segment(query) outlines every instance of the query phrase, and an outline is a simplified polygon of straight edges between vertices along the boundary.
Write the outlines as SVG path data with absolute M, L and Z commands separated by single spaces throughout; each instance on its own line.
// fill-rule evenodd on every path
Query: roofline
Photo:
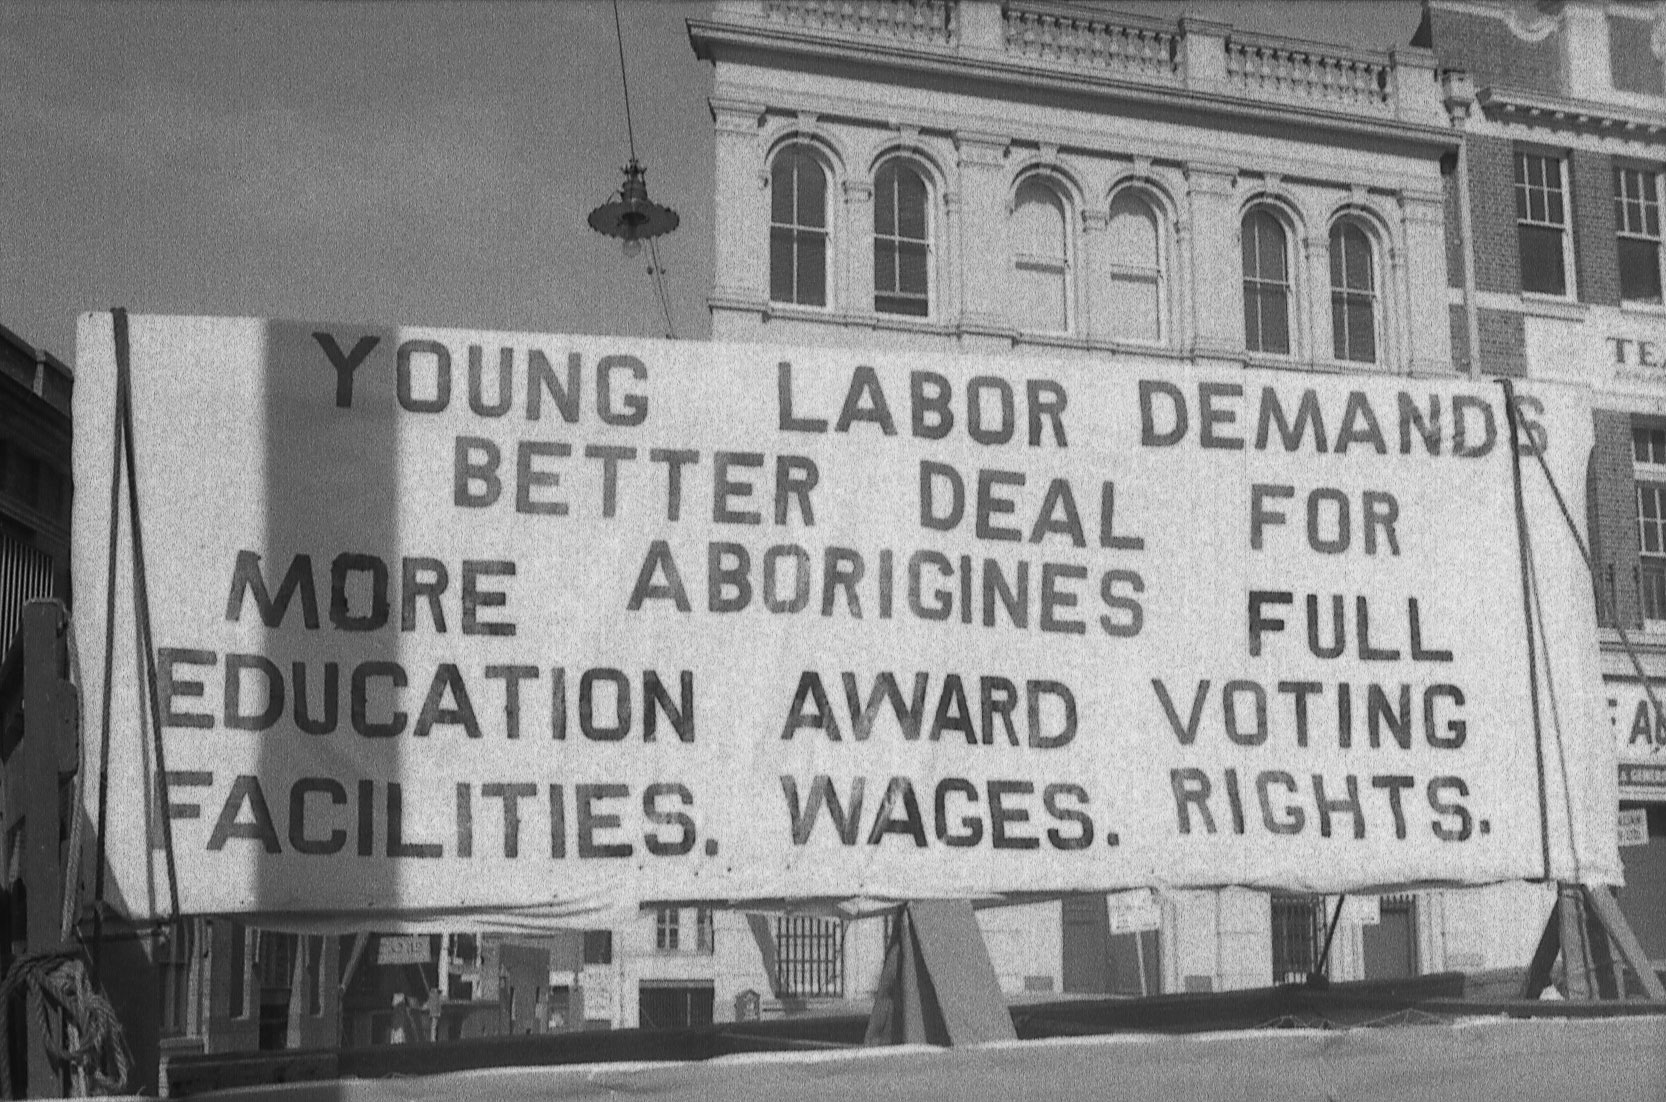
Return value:
M 801 27 L 787 28 L 689 18 L 688 33 L 697 58 L 715 63 L 741 53 L 775 53 L 901 68 L 972 79 L 999 86 L 1046 89 L 1085 96 L 1105 102 L 1126 102 L 1173 108 L 1180 106 L 1240 119 L 1289 125 L 1293 121 L 1321 130 L 1412 144 L 1440 151 L 1456 150 L 1462 136 L 1452 128 L 1374 116 L 1341 116 L 1321 108 L 1283 103 L 1271 108 L 1240 97 L 1170 85 L 1154 86 L 1099 72 L 1073 72 L 1067 76 L 1042 66 L 966 53 L 947 56 L 882 41 L 864 41 L 858 46 L 839 36 L 819 33 Z

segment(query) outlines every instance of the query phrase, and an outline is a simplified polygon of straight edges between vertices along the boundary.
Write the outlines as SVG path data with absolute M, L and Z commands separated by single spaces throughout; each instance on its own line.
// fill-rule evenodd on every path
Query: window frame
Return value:
M 1076 208 L 1068 191 L 1055 177 L 1043 172 L 1028 172 L 1014 181 L 1008 213 L 1009 233 L 1023 204 L 1021 198 L 1027 189 L 1034 187 L 1047 191 L 1057 203 L 1060 216 L 1060 256 L 1052 256 L 1019 250 L 1017 241 L 1009 239 L 1010 251 L 1009 261 L 1013 272 L 1043 272 L 1057 277 L 1061 299 L 1063 319 L 1059 328 L 1037 328 L 1023 323 L 1034 319 L 1023 318 L 1013 327 L 1021 333 L 1054 336 L 1073 334 L 1076 328 L 1074 236 L 1072 232 L 1072 216 Z
M 1666 174 L 1660 168 L 1615 162 L 1613 166 L 1616 248 L 1616 274 L 1622 306 L 1666 306 L 1666 227 L 1663 223 L 1663 209 L 1666 205 Z M 1655 297 L 1626 298 L 1624 267 L 1619 255 L 1621 243 L 1627 241 L 1645 241 L 1654 248 Z M 1630 195 L 1627 187 L 1628 178 L 1635 178 L 1639 194 Z M 1649 223 L 1652 218 L 1653 232 L 1649 233 Z M 1633 214 L 1641 225 L 1633 224 Z
M 785 914 L 775 918 L 773 933 L 776 949 L 776 989 L 782 997 L 841 998 L 845 995 L 845 952 L 848 924 L 842 918 L 813 915 Z
M 659 907 L 655 913 L 655 950 L 664 953 L 680 952 L 680 909 L 676 907 Z
M 1356 215 L 1348 214 L 1334 220 L 1327 237 L 1328 282 L 1332 329 L 1331 351 L 1334 362 L 1355 365 L 1381 367 L 1384 362 L 1384 321 L 1379 238 L 1371 224 Z M 1345 243 L 1350 230 L 1362 239 L 1369 285 L 1363 289 L 1347 286 L 1348 270 L 1345 247 L 1343 261 L 1338 265 L 1337 247 Z M 1359 358 L 1349 354 L 1352 350 L 1348 332 L 1350 315 L 1346 309 L 1349 304 L 1366 306 L 1370 313 L 1370 356 Z M 1337 274 L 1340 269 L 1343 285 L 1338 287 Z M 1340 337 L 1345 347 L 1340 350 L 1337 346 Z
M 1518 281 L 1523 295 L 1567 301 L 1577 300 L 1577 283 L 1572 241 L 1571 195 L 1567 153 L 1560 151 L 1518 147 L 1514 150 L 1512 194 L 1518 211 L 1515 219 L 1518 249 Z M 1530 289 L 1527 284 L 1523 243 L 1525 230 L 1554 230 L 1558 238 L 1561 261 L 1562 287 L 1560 291 Z M 1553 189 L 1548 178 L 1535 185 L 1529 171 L 1530 159 L 1555 165 L 1557 179 Z M 1545 217 L 1533 217 L 1534 194 L 1542 192 Z M 1560 203 L 1560 220 L 1549 218 L 1552 196 Z
M 936 256 L 934 233 L 935 196 L 937 192 L 933 177 L 917 159 L 901 155 L 892 155 L 880 160 L 873 173 L 872 232 L 873 269 L 872 308 L 874 313 L 887 316 L 928 320 L 937 315 L 937 282 L 934 271 Z M 882 233 L 880 226 L 881 207 L 884 176 L 888 171 L 894 173 L 901 171 L 911 172 L 920 182 L 922 191 L 920 217 L 922 237 L 908 237 L 903 234 L 899 190 L 894 183 L 890 197 L 892 233 Z M 908 245 L 922 249 L 925 286 L 923 293 L 916 294 L 902 290 L 901 255 Z M 881 287 L 881 248 L 888 245 L 892 250 L 893 287 L 885 291 Z M 901 300 L 918 300 L 923 309 L 919 312 L 881 308 L 881 298 Z
M 815 310 L 832 311 L 835 297 L 834 276 L 833 193 L 835 178 L 830 162 L 818 146 L 809 141 L 798 139 L 783 143 L 773 152 L 768 163 L 769 197 L 769 228 L 766 246 L 768 272 L 767 299 L 772 305 Z M 822 175 L 821 225 L 817 226 L 803 222 L 800 208 L 799 165 L 811 165 Z M 805 301 L 800 292 L 801 271 L 800 252 L 803 242 L 819 239 L 821 247 L 821 302 Z M 791 187 L 791 221 L 779 222 L 776 218 L 775 193 L 783 160 L 791 156 L 794 178 Z M 776 244 L 779 234 L 789 242 L 790 298 L 776 298 Z
M 1118 332 L 1114 317 L 1109 327 L 1113 339 L 1119 342 L 1154 347 L 1167 346 L 1173 338 L 1170 317 L 1170 288 L 1174 254 L 1170 241 L 1170 220 L 1167 207 L 1150 188 L 1133 184 L 1118 188 L 1112 196 L 1107 208 L 1106 232 L 1110 240 L 1114 241 L 1113 229 L 1118 216 L 1117 203 L 1129 200 L 1142 204 L 1152 218 L 1156 256 L 1153 265 L 1127 263 L 1113 249 L 1107 253 L 1106 270 L 1114 289 L 1110 292 L 1111 305 L 1117 302 L 1114 285 L 1120 282 L 1135 283 L 1149 278 L 1153 290 L 1155 338 L 1131 337 Z
M 1298 301 L 1297 258 L 1295 248 L 1296 232 L 1291 220 L 1273 202 L 1254 202 L 1245 208 L 1239 222 L 1241 271 L 1240 284 L 1244 314 L 1244 348 L 1248 355 L 1292 359 L 1301 356 L 1301 342 L 1298 324 Z M 1284 278 L 1280 282 L 1263 274 L 1259 236 L 1256 240 L 1256 271 L 1250 272 L 1247 238 L 1252 219 L 1264 219 L 1279 230 L 1283 238 Z M 1257 342 L 1251 343 L 1250 306 L 1252 291 L 1258 304 L 1266 300 L 1264 296 L 1275 290 L 1283 293 L 1285 348 L 1281 350 L 1265 347 L 1263 311 L 1257 310 Z
M 1638 535 L 1638 615 L 1647 631 L 1666 633 L 1666 422 L 1632 421 L 1632 462 L 1634 511 Z M 1657 548 L 1654 552 L 1647 549 L 1649 528 L 1653 525 Z M 1645 501 L 1654 501 L 1655 517 L 1646 516 Z

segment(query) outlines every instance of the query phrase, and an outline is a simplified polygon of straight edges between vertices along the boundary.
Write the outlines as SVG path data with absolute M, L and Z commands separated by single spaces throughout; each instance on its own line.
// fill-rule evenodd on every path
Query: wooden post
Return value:
M 1647 955 L 1605 886 L 1586 886 L 1584 890 L 1590 908 L 1600 920 L 1624 960 L 1636 973 L 1647 998 L 1666 1002 L 1666 987 L 1655 973 Z
M 63 945 L 60 929 L 63 883 L 58 774 L 60 694 L 65 677 L 66 653 L 62 637 L 65 619 L 61 604 L 43 601 L 25 604 L 23 622 L 24 654 L 24 734 L 16 754 L 23 777 L 23 841 L 20 877 L 26 889 L 26 946 L 29 953 L 59 950 Z M 52 1073 L 44 1038 L 37 1027 L 39 995 L 29 997 L 27 1080 L 30 1097 L 64 1096 L 68 1085 Z
M 1531 962 L 1522 993 L 1524 998 L 1537 998 L 1550 983 L 1551 968 L 1559 950 L 1564 960 L 1567 994 L 1570 999 L 1621 999 L 1625 997 L 1624 966 L 1630 965 L 1648 999 L 1666 1001 L 1666 991 L 1631 928 L 1606 887 L 1564 883 L 1559 885 L 1557 899 Z

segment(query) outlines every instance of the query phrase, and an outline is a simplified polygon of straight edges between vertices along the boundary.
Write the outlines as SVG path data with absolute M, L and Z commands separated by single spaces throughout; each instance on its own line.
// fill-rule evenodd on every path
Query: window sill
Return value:
M 1263 369 L 1280 370 L 1300 369 L 1326 371 L 1327 367 L 1324 361 L 1309 361 L 1295 355 L 1273 354 L 1246 350 L 1242 353 L 1246 366 Z
M 1622 301 L 1619 306 L 1622 313 L 1657 318 L 1666 318 L 1666 303 L 1662 303 L 1635 301 L 1630 302 Z
M 1560 296 L 1553 296 L 1523 291 L 1521 295 L 1522 314 L 1563 320 L 1584 321 L 1589 309 L 1588 305 L 1571 298 Z
M 1625 631 L 1625 638 L 1637 652 L 1652 655 L 1666 654 L 1666 622 L 1655 621 L 1651 623 L 1660 624 L 1658 628 L 1649 626 L 1647 621 L 1643 627 L 1632 628 L 1628 627 Z M 1620 630 L 1613 627 L 1598 627 L 1599 645 L 1610 648 L 1618 649 L 1623 647 Z

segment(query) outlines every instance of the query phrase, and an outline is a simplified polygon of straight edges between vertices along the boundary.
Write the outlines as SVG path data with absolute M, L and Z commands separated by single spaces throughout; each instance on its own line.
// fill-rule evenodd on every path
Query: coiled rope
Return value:
M 61 1077 L 66 1070 L 73 1072 L 74 1095 L 119 1093 L 129 1080 L 131 1060 L 115 1010 L 106 997 L 93 989 L 78 951 L 69 950 L 31 952 L 18 958 L 0 983 L 0 1095 L 9 1100 L 17 1097 L 10 1061 L 9 1018 L 12 1002 L 21 992 L 34 1012 L 35 1028 L 56 1077 Z M 46 1084 L 30 1083 L 31 1093 L 37 1096 L 56 1095 Z

